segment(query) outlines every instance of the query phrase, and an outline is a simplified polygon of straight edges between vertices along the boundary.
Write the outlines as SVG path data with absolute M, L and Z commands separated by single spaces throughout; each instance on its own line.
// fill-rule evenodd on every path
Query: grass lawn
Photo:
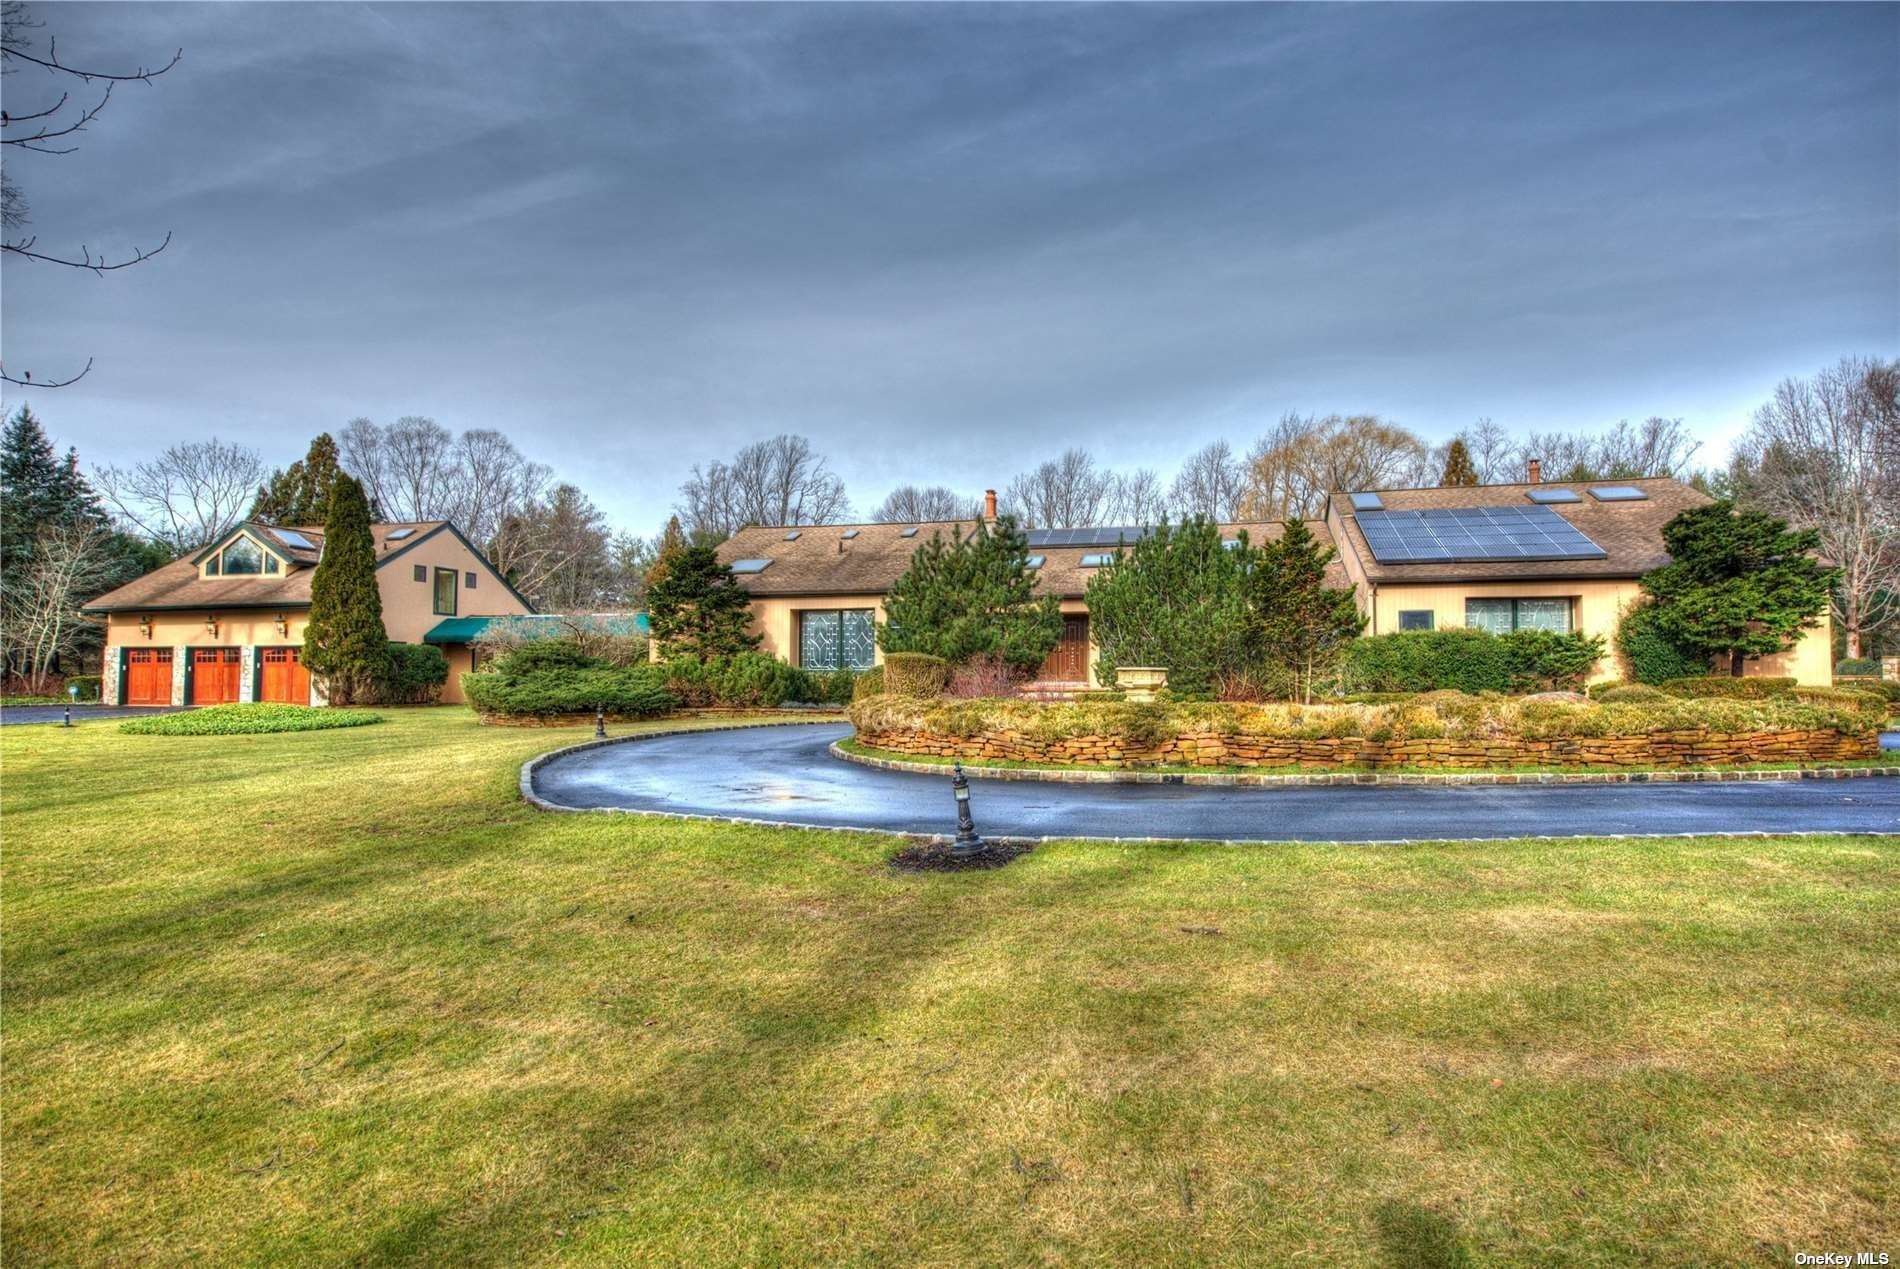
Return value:
M 112 723 L 3 732 L 4 1140 L 0 1146 L 0 1230 L 9 1262 L 187 1261 L 975 1262 L 1788 1263 L 1794 1251 L 1900 1249 L 1900 841 L 1855 838 L 1375 848 L 1053 844 L 990 874 L 896 876 L 883 867 L 888 838 L 531 811 L 516 800 L 517 764 L 589 730 L 479 729 L 465 711 L 389 710 L 385 725 L 303 734 L 172 738 L 123 735 Z

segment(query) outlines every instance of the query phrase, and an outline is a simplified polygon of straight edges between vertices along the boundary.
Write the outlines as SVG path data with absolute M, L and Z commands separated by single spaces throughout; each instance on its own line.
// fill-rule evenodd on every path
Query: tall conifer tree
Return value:
M 390 655 L 376 573 L 376 557 L 368 503 L 362 487 L 354 478 L 338 473 L 331 489 L 322 555 L 312 577 L 310 614 L 304 637 L 303 663 L 323 679 L 331 701 L 343 703 L 373 699 L 389 675 Z

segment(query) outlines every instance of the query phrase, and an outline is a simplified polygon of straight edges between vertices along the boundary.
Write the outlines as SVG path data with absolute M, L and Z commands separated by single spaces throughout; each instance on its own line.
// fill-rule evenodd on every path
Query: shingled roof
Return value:
M 762 571 L 735 574 L 738 584 L 757 598 L 839 595 L 880 596 L 888 592 L 909 565 L 913 552 L 937 535 L 947 540 L 974 532 L 974 520 L 920 523 L 755 526 L 739 530 L 717 549 L 720 562 L 729 565 L 739 560 L 770 560 Z M 1102 546 L 1032 546 L 1029 553 L 1045 561 L 1037 571 L 1037 591 L 1063 598 L 1081 598 L 1095 569 L 1082 567 L 1082 557 L 1113 550 Z M 1254 545 L 1278 538 L 1285 528 L 1283 522 L 1240 522 L 1220 525 L 1224 537 L 1233 537 L 1243 530 Z M 1330 532 L 1322 521 L 1308 521 L 1308 526 L 1323 545 L 1332 545 Z M 1350 583 L 1337 559 L 1329 568 L 1330 584 L 1343 587 Z
M 254 608 L 300 608 L 309 606 L 311 578 L 323 541 L 322 527 L 287 526 L 279 527 L 246 522 L 201 551 L 180 558 L 91 601 L 83 611 L 96 614 L 118 611 L 228 610 Z M 258 538 L 291 563 L 285 574 L 213 578 L 202 577 L 199 566 L 205 556 L 241 531 Z M 446 525 L 446 521 L 377 523 L 371 526 L 379 566 L 407 547 L 425 539 Z M 293 545 L 280 535 L 288 529 L 313 544 L 308 548 Z
M 1555 513 L 1571 523 L 1607 553 L 1602 559 L 1502 562 L 1380 563 L 1374 558 L 1357 523 L 1349 496 L 1333 494 L 1330 508 L 1346 548 L 1353 551 L 1371 582 L 1381 583 L 1634 577 L 1670 562 L 1662 541 L 1662 528 L 1680 512 L 1712 501 L 1708 496 L 1673 478 L 1654 477 L 1583 482 L 1555 482 L 1377 491 L 1385 510 L 1399 511 L 1533 505 L 1528 496 L 1530 490 L 1570 490 L 1579 497 L 1576 502 L 1548 504 Z M 1634 501 L 1600 501 L 1589 493 L 1591 487 L 1632 486 L 1647 496 Z

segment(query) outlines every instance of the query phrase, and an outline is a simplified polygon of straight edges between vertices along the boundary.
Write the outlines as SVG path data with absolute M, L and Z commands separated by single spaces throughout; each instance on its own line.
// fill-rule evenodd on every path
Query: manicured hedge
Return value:
M 1792 694 L 1798 684 L 1794 678 L 1769 676 L 1735 678 L 1731 676 L 1690 676 L 1671 679 L 1659 684 L 1662 690 L 1674 696 L 1693 698 L 1719 698 L 1752 700 Z
M 448 662 L 440 647 L 422 644 L 390 643 L 390 671 L 380 693 L 382 702 L 394 704 L 414 704 L 435 703 L 448 676 Z
M 1678 644 L 1663 631 L 1656 608 L 1652 603 L 1642 603 L 1626 611 L 1619 622 L 1616 637 L 1616 648 L 1627 676 L 1642 684 L 1659 685 L 1671 679 L 1706 674 L 1709 666 L 1708 658 Z
M 1669 694 L 1659 688 L 1645 684 L 1616 683 L 1605 685 L 1601 691 L 1593 691 L 1589 694 L 1593 700 L 1608 703 L 1653 702 L 1668 699 Z
M 522 674 L 501 670 L 464 674 L 461 685 L 469 702 L 479 712 L 515 716 L 585 715 L 600 709 L 614 717 L 650 717 L 677 709 L 680 700 L 666 688 L 662 669 L 653 666 L 631 667 L 596 666 L 534 669 Z
M 1658 700 L 1596 703 L 1432 692 L 1387 705 L 1335 704 L 1324 705 L 1093 701 L 1047 703 L 1011 700 L 926 700 L 887 694 L 855 702 L 849 716 L 861 732 L 873 733 L 911 729 L 964 738 L 992 731 L 1014 731 L 1044 742 L 1084 736 L 1120 737 L 1139 747 L 1165 737 L 1206 729 L 1223 735 L 1309 739 L 1358 737 L 1373 740 L 1610 737 L 1695 729 L 1732 733 L 1794 729 L 1866 734 L 1872 723 L 1856 706 L 1837 702 L 1805 702 L 1789 696 L 1750 700 L 1663 698 Z
M 1502 636 L 1475 629 L 1453 628 L 1444 630 L 1395 633 L 1356 639 L 1346 650 L 1345 685 L 1349 693 L 1454 690 L 1470 693 L 1578 690 L 1605 652 L 1601 637 L 1523 629 Z
M 853 701 L 880 694 L 884 691 L 884 674 L 882 666 L 877 666 L 856 675 L 850 699 Z
M 893 695 L 932 698 L 942 694 L 950 681 L 951 667 L 944 658 L 922 653 L 906 652 L 890 652 L 885 655 L 883 682 L 885 692 Z
M 127 721 L 119 726 L 122 732 L 135 735 L 192 736 L 254 734 L 308 731 L 359 726 L 384 722 L 383 716 L 369 710 L 262 703 L 221 705 Z

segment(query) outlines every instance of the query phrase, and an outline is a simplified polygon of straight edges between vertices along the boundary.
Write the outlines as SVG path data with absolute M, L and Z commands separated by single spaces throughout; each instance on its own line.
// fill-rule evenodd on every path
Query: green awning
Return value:
M 552 614 L 525 616 L 471 617 L 445 618 L 423 636 L 423 643 L 441 645 L 466 644 L 478 641 L 494 624 L 520 631 L 528 637 L 553 637 L 562 633 L 575 618 Z M 579 619 L 601 624 L 613 633 L 624 635 L 647 635 L 651 629 L 644 611 L 632 614 L 613 614 Z

